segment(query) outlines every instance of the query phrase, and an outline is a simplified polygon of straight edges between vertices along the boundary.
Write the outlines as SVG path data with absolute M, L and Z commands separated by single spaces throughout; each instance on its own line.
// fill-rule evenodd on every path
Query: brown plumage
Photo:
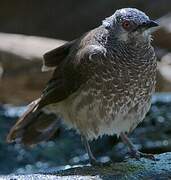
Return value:
M 64 121 L 68 126 L 77 130 L 81 135 L 89 155 L 91 162 L 96 162 L 90 150 L 88 140 L 95 139 L 105 134 L 110 135 L 115 134 L 123 139 L 128 145 L 131 150 L 138 156 L 143 155 L 142 153 L 138 153 L 132 148 L 132 144 L 128 140 L 125 133 L 132 131 L 143 119 L 150 107 L 152 93 L 154 92 L 156 71 L 156 63 L 154 51 L 150 43 L 151 39 L 148 29 L 157 25 L 154 21 L 152 21 L 142 12 L 136 9 L 129 8 L 117 10 L 114 15 L 104 20 L 102 25 L 85 34 L 81 37 L 49 52 L 44 55 L 44 67 L 51 68 L 55 68 L 53 75 L 39 99 L 30 104 L 28 109 L 25 113 L 14 126 L 10 132 L 7 139 L 9 143 L 18 139 L 25 144 L 34 144 L 43 140 L 47 140 L 57 131 L 59 119 L 49 117 L 44 115 L 45 108 L 49 109 L 56 113 L 58 117 L 62 117 Z
M 55 134 L 58 129 L 59 120 L 55 114 L 45 111 L 37 109 L 40 99 L 38 99 L 34 101 L 28 106 L 28 109 L 20 118 L 15 125 L 11 130 L 9 134 L 8 133 L 7 141 L 10 142 L 14 140 L 20 142 L 21 142 L 26 145 L 33 145 L 38 143 L 39 142 L 44 141 L 49 139 Z

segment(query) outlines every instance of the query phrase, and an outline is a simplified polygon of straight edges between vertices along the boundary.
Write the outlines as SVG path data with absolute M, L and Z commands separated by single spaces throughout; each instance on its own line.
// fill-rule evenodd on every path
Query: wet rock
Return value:
M 164 154 L 157 155 L 155 156 L 156 160 L 157 161 L 154 161 L 146 159 L 142 159 L 138 161 L 136 160 L 130 159 L 124 162 L 111 164 L 110 166 L 100 167 L 85 166 L 72 168 L 55 173 L 47 174 L 49 173 L 44 172 L 44 174 L 39 174 L 19 175 L 15 175 L 1 176 L 0 178 L 5 180 L 6 179 L 28 180 L 32 179 L 41 180 L 45 179 L 54 180 L 52 179 L 59 180 L 57 179 L 64 180 L 80 180 L 91 180 L 89 179 L 96 180 L 100 180 L 105 179 L 103 180 L 124 179 L 129 180 L 150 179 L 170 179 L 171 177 L 171 153 L 162 153 Z

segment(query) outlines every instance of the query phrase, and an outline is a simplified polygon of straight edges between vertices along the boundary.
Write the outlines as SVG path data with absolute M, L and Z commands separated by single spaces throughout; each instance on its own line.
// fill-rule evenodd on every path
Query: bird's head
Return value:
M 121 41 L 129 42 L 138 41 L 149 41 L 151 32 L 150 30 L 153 26 L 154 27 L 159 25 L 154 21 L 149 19 L 149 18 L 146 14 L 139 10 L 134 8 L 124 8 L 118 10 L 111 16 L 107 18 L 103 21 L 103 26 L 104 26 L 109 29 L 111 29 L 113 35 L 119 39 Z

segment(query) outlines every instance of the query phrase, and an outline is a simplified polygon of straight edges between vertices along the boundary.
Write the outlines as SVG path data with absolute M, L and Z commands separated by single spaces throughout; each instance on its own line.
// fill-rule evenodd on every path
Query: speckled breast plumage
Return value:
M 156 66 L 156 62 L 153 48 L 149 45 L 145 45 L 144 47 L 129 47 L 129 51 L 125 50 L 116 53 L 114 49 L 106 53 L 106 59 L 101 59 L 101 64 L 90 79 L 79 90 L 66 100 L 63 103 L 63 107 L 61 111 L 65 122 L 72 127 L 79 130 L 79 133 L 83 134 L 90 140 L 94 139 L 105 134 L 110 135 L 115 134 L 119 136 L 121 132 L 128 132 L 132 130 L 142 121 L 150 107 L 152 94 L 155 86 Z

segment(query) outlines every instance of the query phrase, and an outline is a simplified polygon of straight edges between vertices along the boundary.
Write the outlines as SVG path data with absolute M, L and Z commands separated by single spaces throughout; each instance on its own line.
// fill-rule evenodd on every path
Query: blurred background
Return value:
M 154 153 L 159 153 L 171 151 L 171 54 L 171 0 L 146 0 L 142 1 L 136 0 L 132 1 L 128 0 L 122 0 L 118 1 L 112 0 L 69 0 L 53 0 L 49 1 L 45 0 L 12 0 L 1 0 L 0 3 L 0 174 L 39 172 L 50 171 L 68 168 L 71 165 L 86 164 L 88 159 L 87 155 L 80 141 L 80 137 L 72 131 L 66 131 L 62 124 L 59 130 L 51 141 L 42 143 L 32 148 L 27 148 L 17 144 L 6 144 L 5 138 L 10 128 L 15 121 L 23 112 L 26 108 L 26 105 L 40 95 L 40 93 L 50 76 L 51 72 L 41 73 L 42 60 L 42 56 L 45 52 L 63 44 L 68 41 L 78 37 L 85 32 L 99 25 L 104 18 L 113 14 L 116 9 L 126 7 L 135 7 L 143 11 L 153 19 L 157 19 L 160 24 L 160 28 L 153 34 L 154 39 L 153 43 L 156 53 L 158 61 L 157 84 L 156 90 L 157 92 L 153 97 L 152 107 L 145 120 L 133 133 L 131 137 L 134 143 L 137 144 L 137 148 L 145 152 Z M 125 146 L 115 137 L 103 137 L 103 138 L 91 143 L 92 148 L 98 158 L 105 162 L 110 157 L 113 161 L 122 161 L 127 152 Z

